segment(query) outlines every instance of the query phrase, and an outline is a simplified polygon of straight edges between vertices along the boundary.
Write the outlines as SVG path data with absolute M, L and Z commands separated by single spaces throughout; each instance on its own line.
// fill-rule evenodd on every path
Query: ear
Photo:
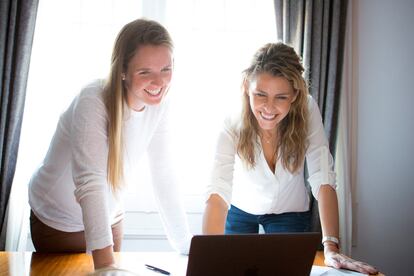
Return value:
M 294 90 L 294 95 L 291 101 L 291 105 L 294 101 L 295 103 L 295 101 L 297 98 L 299 91 L 298 90 Z
M 249 88 L 250 84 L 247 78 L 245 77 L 243 80 L 242 85 L 242 89 L 244 94 L 245 93 L 248 97 L 249 95 Z

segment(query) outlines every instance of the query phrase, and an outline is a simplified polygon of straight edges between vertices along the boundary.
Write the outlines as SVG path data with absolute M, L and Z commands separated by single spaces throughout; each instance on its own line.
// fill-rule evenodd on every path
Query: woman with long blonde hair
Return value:
M 366 273 L 377 273 L 376 269 L 369 265 L 351 259 L 339 253 L 338 203 L 335 190 L 336 186 L 333 168 L 333 159 L 329 151 L 321 116 L 317 104 L 309 94 L 306 82 L 302 76 L 304 70 L 299 57 L 291 47 L 282 43 L 269 43 L 260 48 L 254 56 L 250 65 L 244 72 L 242 88 L 242 107 L 239 115 L 226 120 L 218 139 L 212 178 L 207 190 L 207 199 L 203 222 L 203 234 L 221 234 L 258 233 L 260 224 L 266 233 L 283 232 L 302 232 L 310 230 L 309 194 L 305 184 L 304 174 L 305 158 L 309 175 L 309 180 L 313 196 L 318 200 L 321 222 L 326 265 L 346 268 Z
M 135 173 L 140 157 L 147 153 L 152 176 L 153 187 L 167 235 L 174 248 L 183 253 L 187 252 L 191 237 L 177 184 L 174 178 L 168 153 L 168 93 L 173 71 L 173 43 L 167 30 L 156 21 L 139 19 L 125 25 L 119 33 L 114 45 L 109 76 L 104 80 L 97 80 L 86 86 L 62 115 L 46 156 L 41 166 L 34 174 L 30 182 L 29 201 L 31 208 L 31 233 L 34 246 L 37 252 L 92 252 L 95 269 L 115 266 L 114 251 L 121 251 L 123 210 L 120 200 L 124 185 L 137 185 L 141 179 Z

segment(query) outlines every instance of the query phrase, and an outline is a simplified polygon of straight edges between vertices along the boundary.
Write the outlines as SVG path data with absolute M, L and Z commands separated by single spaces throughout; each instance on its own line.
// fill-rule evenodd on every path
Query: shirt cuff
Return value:
M 314 174 L 307 179 L 310 184 L 313 196 L 317 199 L 318 198 L 319 190 L 321 185 L 330 185 L 335 191 L 337 187 L 336 182 L 336 173 L 331 171 L 332 172 L 329 172 L 324 175 L 320 172 Z
M 204 202 L 207 202 L 208 198 L 209 199 L 212 194 L 217 194 L 224 200 L 227 205 L 228 209 L 230 209 L 231 205 L 231 193 L 222 189 L 216 188 L 214 189 L 208 189 L 206 193 L 205 194 Z
M 90 254 L 93 250 L 102 249 L 109 246 L 112 246 L 113 244 L 112 236 L 105 236 L 98 239 L 91 240 L 85 239 L 87 241 L 86 248 L 87 253 Z

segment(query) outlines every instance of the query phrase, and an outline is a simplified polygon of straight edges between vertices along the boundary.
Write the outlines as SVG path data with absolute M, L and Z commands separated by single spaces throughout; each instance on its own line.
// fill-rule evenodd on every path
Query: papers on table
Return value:
M 312 268 L 310 276 L 361 276 L 366 275 L 368 274 L 364 274 L 352 271 L 340 269 L 337 269 L 329 267 L 315 266 L 315 264 Z

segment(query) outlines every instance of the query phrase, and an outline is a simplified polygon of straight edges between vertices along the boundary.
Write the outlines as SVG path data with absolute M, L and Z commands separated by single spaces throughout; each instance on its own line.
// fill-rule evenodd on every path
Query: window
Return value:
M 96 78 L 104 78 L 108 71 L 112 47 L 117 33 L 125 23 L 142 16 L 156 20 L 164 24 L 170 32 L 175 42 L 175 73 L 172 88 L 174 126 L 177 134 L 172 142 L 177 144 L 177 171 L 183 187 L 186 208 L 190 216 L 191 227 L 194 233 L 200 232 L 201 213 L 204 207 L 203 190 L 209 178 L 209 170 L 212 160 L 216 135 L 226 114 L 237 106 L 240 96 L 241 72 L 247 65 L 255 50 L 267 42 L 276 41 L 276 34 L 273 1 L 233 0 L 216 0 L 212 1 L 190 0 L 179 1 L 151 0 L 146 1 L 130 0 L 117 1 L 113 0 L 59 0 L 42 0 L 39 5 L 28 86 L 16 179 L 21 183 L 28 183 L 31 175 L 46 153 L 60 115 L 68 106 L 81 87 Z M 134 236 L 163 235 L 163 231 L 157 214 L 149 181 L 144 181 L 128 189 L 125 197 L 126 217 L 125 234 Z M 143 161 L 142 175 L 148 175 Z

